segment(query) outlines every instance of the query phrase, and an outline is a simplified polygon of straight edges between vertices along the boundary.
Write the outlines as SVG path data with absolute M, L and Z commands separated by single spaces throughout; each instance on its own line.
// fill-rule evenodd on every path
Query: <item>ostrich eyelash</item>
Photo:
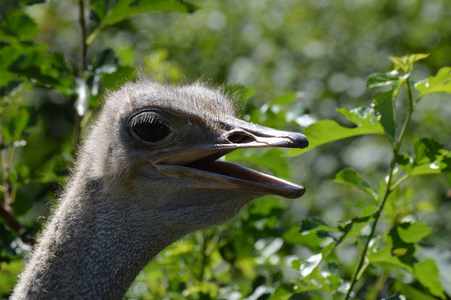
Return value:
M 140 114 L 135 116 L 131 119 L 128 126 L 132 128 L 140 124 L 148 123 L 149 124 L 153 124 L 157 123 L 159 124 L 166 125 L 165 122 L 164 122 L 153 114 L 151 113 L 142 113 Z

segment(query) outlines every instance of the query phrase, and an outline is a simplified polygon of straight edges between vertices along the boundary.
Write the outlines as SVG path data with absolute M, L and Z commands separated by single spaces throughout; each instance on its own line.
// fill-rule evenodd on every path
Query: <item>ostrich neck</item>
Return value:
M 11 299 L 122 299 L 127 290 L 137 275 L 148 262 L 165 247 L 178 238 L 175 234 L 166 230 L 169 226 L 164 226 L 157 213 L 142 208 L 131 198 L 119 196 L 111 191 L 104 190 L 101 181 L 88 181 L 80 179 L 71 186 L 43 233 L 34 251 L 31 259 L 17 286 Z M 80 191 L 80 182 L 85 188 Z

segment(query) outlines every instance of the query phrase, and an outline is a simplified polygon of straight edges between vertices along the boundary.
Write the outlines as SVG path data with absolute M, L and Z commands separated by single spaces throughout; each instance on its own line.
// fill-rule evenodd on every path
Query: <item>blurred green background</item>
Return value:
M 281 129 L 300 131 L 317 120 L 330 119 L 346 124 L 336 111 L 338 107 L 351 108 L 369 104 L 375 92 L 366 89 L 366 78 L 372 73 L 390 71 L 389 56 L 401 56 L 413 53 L 430 53 L 428 58 L 418 63 L 413 78 L 421 79 L 435 74 L 440 67 L 451 65 L 451 2 L 447 0 L 307 0 L 303 1 L 289 0 L 191 0 L 193 13 L 165 12 L 144 13 L 105 28 L 89 45 L 84 76 L 90 91 L 88 112 L 81 120 L 82 134 L 100 105 L 104 89 L 113 89 L 137 75 L 136 68 L 141 68 L 152 77 L 172 83 L 190 83 L 200 78 L 213 85 L 238 90 L 242 101 L 242 117 L 253 122 Z M 381 137 L 365 136 L 329 144 L 297 157 L 285 157 L 282 150 L 246 150 L 228 155 L 228 159 L 240 162 L 304 185 L 308 191 L 303 198 L 289 201 L 270 197 L 259 199 L 243 211 L 237 219 L 221 228 L 195 233 L 171 246 L 147 267 L 126 297 L 133 299 L 267 299 L 271 288 L 298 276 L 286 263 L 293 257 L 308 257 L 316 252 L 311 247 L 292 243 L 281 238 L 290 228 L 308 216 L 318 216 L 333 225 L 353 217 L 365 206 L 364 195 L 333 182 L 334 175 L 345 166 L 355 168 L 375 189 L 387 173 L 391 152 Z M 76 1 L 52 1 L 25 6 L 33 1 L 7 1 L 0 2 L 0 24 L 7 27 L 8 16 L 25 12 L 37 25 L 21 22 L 18 30 L 24 38 L 16 43 L 22 52 L 33 44 L 34 54 L 26 70 L 18 68 L 13 79 L 6 70 L 2 75 L 2 151 L 3 181 L 13 182 L 15 200 L 10 207 L 21 224 L 19 234 L 30 241 L 43 224 L 66 179 L 75 156 L 72 145 L 76 121 L 74 104 L 80 91 L 75 79 L 80 72 L 81 34 L 78 22 L 78 5 Z M 451 185 L 449 176 L 441 175 L 409 181 L 401 197 L 409 197 L 402 205 L 416 208 L 413 216 L 434 229 L 424 244 L 440 263 L 445 291 L 451 292 L 451 222 Z M 410 147 L 417 137 L 432 137 L 451 149 L 449 117 L 451 113 L 449 96 L 438 94 L 423 100 L 416 111 L 406 144 Z M 22 265 L 20 256 L 30 248 L 6 222 L 0 219 L 0 291 L 6 298 Z M 358 248 L 348 246 L 337 249 L 334 267 L 342 279 L 350 277 L 358 255 Z M 378 271 L 372 270 L 362 285 L 361 299 L 376 299 L 378 295 L 371 294 L 371 286 L 376 284 Z M 313 291 L 296 299 L 334 299 L 326 293 Z M 1 44 L 0 65 L 6 65 L 14 54 Z M 394 279 L 388 279 L 387 288 L 378 291 L 382 297 L 392 294 Z M 88 37 L 96 25 L 91 14 L 87 12 Z M 4 136 L 12 132 L 18 132 L 17 138 Z M 31 71 L 48 77 L 31 76 Z

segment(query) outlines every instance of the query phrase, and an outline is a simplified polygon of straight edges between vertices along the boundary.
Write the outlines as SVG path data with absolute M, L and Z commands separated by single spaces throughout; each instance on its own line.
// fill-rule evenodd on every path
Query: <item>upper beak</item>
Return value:
M 270 147 L 303 148 L 308 147 L 308 139 L 300 133 L 277 130 L 232 118 L 226 122 L 222 121 L 221 128 L 231 128 L 217 135 L 210 143 L 192 146 L 164 154 L 152 160 L 153 165 L 162 173 L 172 176 L 208 179 L 215 184 L 200 184 L 199 188 L 239 189 L 245 191 L 278 195 L 290 198 L 301 197 L 305 191 L 304 187 L 289 182 L 233 163 L 222 161 L 215 161 L 219 158 L 236 149 L 245 148 L 263 148 Z
M 233 123 L 234 127 L 233 129 L 223 134 L 224 142 L 228 142 L 238 148 L 273 147 L 298 148 L 306 148 L 308 145 L 308 140 L 306 136 L 300 133 L 278 130 L 243 121 L 242 120 L 234 119 Z

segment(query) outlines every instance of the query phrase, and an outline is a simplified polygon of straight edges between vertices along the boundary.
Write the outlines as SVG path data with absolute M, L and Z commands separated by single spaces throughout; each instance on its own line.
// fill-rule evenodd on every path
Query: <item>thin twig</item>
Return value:
M 85 13 L 84 0 L 78 0 L 79 12 L 79 23 L 81 31 L 81 56 L 79 74 L 79 76 L 82 80 L 84 77 L 84 73 L 86 69 L 87 65 L 87 49 L 88 47 L 86 41 L 86 23 L 84 13 Z M 75 115 L 75 119 L 74 142 L 74 148 L 77 152 L 80 142 L 81 126 L 81 117 L 76 110 Z
M 198 280 L 201 281 L 203 280 L 206 266 L 207 264 L 207 257 L 208 259 L 206 252 L 208 244 L 207 234 L 208 233 L 204 232 L 202 234 L 202 241 L 201 250 L 200 252 L 202 256 L 201 260 L 201 264 L 198 276 L 197 277 Z

